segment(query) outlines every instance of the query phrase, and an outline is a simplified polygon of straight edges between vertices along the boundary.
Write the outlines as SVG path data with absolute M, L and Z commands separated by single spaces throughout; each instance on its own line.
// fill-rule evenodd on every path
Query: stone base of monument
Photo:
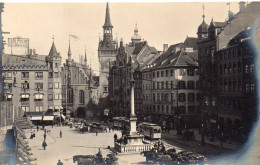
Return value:
M 153 146 L 153 144 L 148 143 L 144 142 L 144 136 L 137 133 L 133 133 L 131 134 L 124 137 L 124 138 L 128 139 L 126 140 L 123 139 L 121 143 L 117 142 L 115 142 L 115 150 L 120 153 L 140 153 L 144 151 L 148 151 L 152 150 Z

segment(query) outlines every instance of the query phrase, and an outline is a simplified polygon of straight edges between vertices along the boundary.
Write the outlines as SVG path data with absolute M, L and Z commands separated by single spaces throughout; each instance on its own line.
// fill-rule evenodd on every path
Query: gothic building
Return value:
M 99 41 L 98 50 L 98 55 L 100 67 L 99 72 L 100 70 L 99 77 L 99 81 L 98 94 L 100 98 L 104 98 L 107 97 L 108 93 L 108 83 L 109 67 L 110 63 L 116 60 L 117 48 L 118 48 L 117 43 L 113 38 L 113 26 L 111 23 L 110 17 L 109 4 L 107 3 L 106 7 L 106 11 L 105 22 L 103 26 L 103 39 Z
M 66 115 L 70 115 L 74 116 L 83 117 L 92 116 L 93 114 L 93 110 L 85 108 L 87 107 L 87 106 L 90 102 L 95 103 L 96 103 L 97 99 L 96 91 L 98 86 L 97 82 L 93 80 L 93 73 L 91 69 L 87 64 L 87 58 L 86 51 L 85 49 L 85 54 L 84 63 L 80 63 L 75 61 L 71 58 L 72 53 L 71 52 L 70 44 L 69 43 L 68 54 L 68 58 L 64 64 L 62 68 L 62 104 L 66 112 Z

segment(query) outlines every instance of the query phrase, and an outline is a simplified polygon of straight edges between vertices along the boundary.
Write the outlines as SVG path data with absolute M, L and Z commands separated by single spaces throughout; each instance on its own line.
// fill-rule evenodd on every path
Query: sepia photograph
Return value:
M 30 2 L 22 1 L 0 2 L 0 165 L 204 165 L 260 165 L 259 87 L 260 83 L 259 71 L 260 63 L 260 1 L 187 1 L 181 2 L 173 1 L 100 1 L 64 1 L 42 1 Z

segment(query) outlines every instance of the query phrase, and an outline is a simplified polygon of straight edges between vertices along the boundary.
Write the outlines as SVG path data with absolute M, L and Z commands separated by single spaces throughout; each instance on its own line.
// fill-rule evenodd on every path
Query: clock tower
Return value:
M 116 60 L 116 56 L 118 47 L 117 41 L 113 40 L 113 34 L 112 29 L 113 31 L 113 25 L 111 24 L 110 15 L 109 5 L 107 2 L 106 7 L 106 11 L 105 22 L 103 26 L 103 39 L 100 39 L 98 49 L 98 54 L 100 67 L 99 69 L 100 73 L 99 80 L 99 87 L 98 89 L 99 97 L 103 98 L 108 96 L 108 84 L 109 66 L 111 62 L 111 64 Z

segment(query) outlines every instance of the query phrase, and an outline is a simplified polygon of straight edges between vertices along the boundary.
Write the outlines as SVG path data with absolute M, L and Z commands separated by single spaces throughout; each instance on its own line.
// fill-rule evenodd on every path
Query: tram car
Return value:
M 113 127 L 119 129 L 129 128 L 129 119 L 128 119 L 124 117 L 114 117 L 113 120 Z
M 147 138 L 153 140 L 157 140 L 161 138 L 161 127 L 158 125 L 150 123 L 140 123 L 138 126 L 137 130 L 141 133 Z

